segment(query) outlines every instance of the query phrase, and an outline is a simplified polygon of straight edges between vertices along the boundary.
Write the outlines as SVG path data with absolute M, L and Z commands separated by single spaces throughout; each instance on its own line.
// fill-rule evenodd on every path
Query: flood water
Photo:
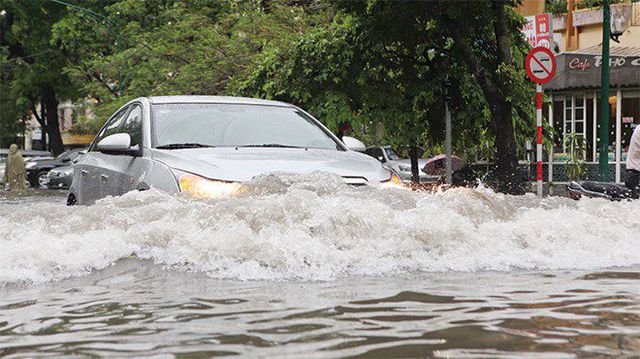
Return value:
M 640 202 L 572 201 L 568 199 L 502 196 L 483 189 L 457 189 L 435 194 L 348 187 L 332 176 L 266 176 L 247 185 L 244 193 L 233 199 L 207 201 L 149 191 L 105 199 L 90 207 L 65 207 L 62 192 L 40 192 L 18 197 L 0 196 L 0 357 L 77 356 L 199 358 L 228 355 L 259 357 L 416 357 L 512 358 L 632 357 L 640 355 Z

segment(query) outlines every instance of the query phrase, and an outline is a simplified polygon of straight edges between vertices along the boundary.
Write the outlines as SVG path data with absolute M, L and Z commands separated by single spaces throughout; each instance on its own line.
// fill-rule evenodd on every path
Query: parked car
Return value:
M 348 184 L 389 186 L 400 185 L 400 180 L 377 161 L 364 154 L 351 150 L 318 121 L 300 108 L 287 103 L 245 98 L 209 96 L 165 96 L 134 99 L 121 108 L 107 121 L 94 140 L 87 153 L 76 165 L 67 204 L 89 204 L 100 198 L 119 195 L 134 190 L 144 190 L 152 187 L 169 193 L 188 192 L 200 197 L 215 198 L 234 195 L 240 190 L 241 184 L 263 174 L 274 173 L 311 173 L 315 171 L 325 171 L 337 174 Z M 344 142 L 354 142 L 345 137 Z
M 51 153 L 47 151 L 35 150 L 25 150 L 19 149 L 19 151 L 22 155 L 24 159 L 31 158 L 53 158 Z M 4 148 L 0 149 L 0 158 L 5 159 L 7 158 L 9 153 L 9 149 L 7 148 Z
M 403 182 L 411 182 L 412 178 L 411 165 L 410 159 L 401 159 L 390 146 L 373 146 L 367 148 L 365 152 L 366 154 L 379 160 L 385 166 L 397 173 Z M 438 176 L 429 176 L 423 170 L 428 160 L 419 158 L 418 163 L 419 173 L 421 182 L 429 182 L 437 180 Z
M 47 179 L 46 184 L 49 189 L 67 189 L 70 187 L 73 177 L 74 169 L 75 165 L 70 165 L 68 166 L 63 166 L 55 168 L 49 171 L 47 175 Z
M 50 189 L 67 189 L 70 187 L 73 177 L 75 165 L 82 157 L 87 151 L 82 151 L 79 156 L 72 160 L 72 165 L 59 167 L 50 170 L 47 176 L 47 187 Z
M 70 165 L 74 159 L 75 159 L 87 150 L 81 148 L 79 149 L 72 149 L 64 152 L 58 156 L 52 159 L 42 158 L 35 158 L 26 162 L 25 166 L 27 174 L 27 179 L 32 187 L 46 187 L 48 180 L 48 172 L 53 169 L 58 167 Z

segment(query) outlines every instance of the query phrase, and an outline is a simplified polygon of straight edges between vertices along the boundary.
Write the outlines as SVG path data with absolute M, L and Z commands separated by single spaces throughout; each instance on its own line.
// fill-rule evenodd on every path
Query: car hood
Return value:
M 53 171 L 58 172 L 63 172 L 69 170 L 73 170 L 74 168 L 74 166 L 72 165 L 65 165 L 67 166 L 62 166 L 56 167 L 56 168 L 51 170 L 53 173 Z
M 333 173 L 344 177 L 347 183 L 364 183 L 364 179 L 370 183 L 376 183 L 389 179 L 389 173 L 377 160 L 367 155 L 352 151 L 344 151 L 317 149 L 265 148 L 230 148 L 210 148 L 167 150 L 152 150 L 151 157 L 165 164 L 171 168 L 213 179 L 242 182 L 248 181 L 257 176 L 269 173 L 310 173 L 316 171 L 323 171 Z
M 54 159 L 44 159 L 38 158 L 40 159 L 29 159 L 31 160 L 25 162 L 25 164 L 30 163 L 36 163 L 37 168 L 38 167 L 58 167 L 64 164 L 58 160 Z

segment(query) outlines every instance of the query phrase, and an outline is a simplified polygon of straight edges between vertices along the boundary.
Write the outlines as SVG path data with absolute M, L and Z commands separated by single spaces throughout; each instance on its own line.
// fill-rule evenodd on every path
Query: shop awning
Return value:
M 544 85 L 544 89 L 561 90 L 588 88 L 597 88 L 601 87 L 601 71 L 602 59 L 601 55 L 602 47 L 599 45 L 588 48 L 571 52 L 567 52 L 561 53 L 556 56 L 557 64 L 557 68 L 555 76 L 550 82 Z M 619 86 L 624 87 L 640 87 L 640 48 L 628 47 L 610 47 L 610 86 L 615 87 Z
M 62 135 L 63 145 L 80 145 L 84 146 L 91 143 L 95 136 L 90 134 L 89 135 L 85 134 L 75 134 L 68 132 L 63 132 Z

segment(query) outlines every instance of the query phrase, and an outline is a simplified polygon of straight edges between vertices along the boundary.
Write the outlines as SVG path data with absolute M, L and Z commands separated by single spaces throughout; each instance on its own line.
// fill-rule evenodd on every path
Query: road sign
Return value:
M 552 23 L 553 23 L 551 14 L 547 13 L 525 17 L 526 22 L 522 30 L 531 47 L 543 46 L 541 47 L 551 48 L 553 36 Z
M 543 188 L 542 183 L 542 93 L 542 85 L 552 79 L 556 70 L 556 61 L 552 52 L 547 48 L 539 46 L 532 49 L 528 54 L 525 61 L 525 66 L 527 74 L 536 84 L 536 167 L 537 193 L 538 197 L 542 197 Z
M 538 84 L 543 84 L 551 80 L 555 73 L 556 69 L 556 62 L 555 57 L 551 51 L 544 47 L 534 47 L 528 54 L 525 61 L 525 65 L 526 71 L 531 80 Z

